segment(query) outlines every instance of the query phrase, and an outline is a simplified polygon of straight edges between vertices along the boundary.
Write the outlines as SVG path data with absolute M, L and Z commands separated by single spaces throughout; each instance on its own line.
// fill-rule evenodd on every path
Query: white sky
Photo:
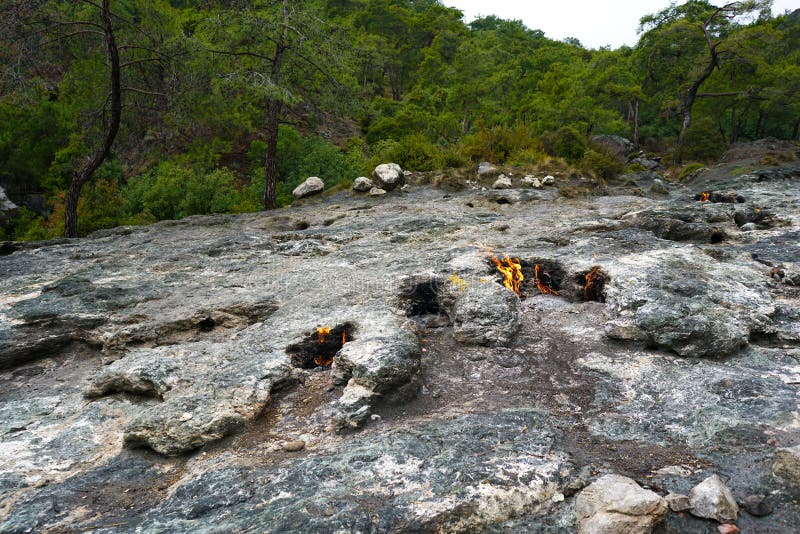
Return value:
M 669 5 L 669 0 L 495 0 L 489 2 L 482 0 L 442 0 L 445 5 L 457 8 L 464 12 L 466 23 L 481 15 L 495 15 L 504 19 L 520 19 L 529 28 L 542 30 L 549 38 L 560 40 L 569 37 L 577 37 L 585 47 L 596 48 L 607 45 L 616 48 L 624 44 L 633 45 L 638 41 L 637 31 L 639 20 L 645 14 L 658 12 Z M 800 8 L 800 0 L 774 0 L 773 13 L 778 14 Z

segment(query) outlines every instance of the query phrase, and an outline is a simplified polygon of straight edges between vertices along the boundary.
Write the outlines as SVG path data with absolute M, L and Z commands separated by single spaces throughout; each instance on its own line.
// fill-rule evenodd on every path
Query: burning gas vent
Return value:
M 540 259 L 523 260 L 506 256 L 502 259 L 498 259 L 490 253 L 489 260 L 501 275 L 500 283 L 523 299 L 533 295 L 540 294 L 558 296 L 565 274 L 564 270 L 558 262 L 552 260 Z
M 330 367 L 334 361 L 334 357 L 345 344 L 353 339 L 355 328 L 351 323 L 346 323 L 333 327 L 319 327 L 314 331 L 307 335 L 305 339 L 299 343 L 290 345 L 286 350 L 292 364 L 296 367 L 307 369 L 312 369 L 318 367 Z

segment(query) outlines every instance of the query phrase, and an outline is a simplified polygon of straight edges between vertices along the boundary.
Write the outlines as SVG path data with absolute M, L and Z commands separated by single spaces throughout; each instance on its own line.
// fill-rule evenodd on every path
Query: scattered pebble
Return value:
M 300 451 L 304 449 L 306 445 L 305 441 L 299 440 L 291 441 L 284 444 L 284 450 L 287 452 L 296 452 Z

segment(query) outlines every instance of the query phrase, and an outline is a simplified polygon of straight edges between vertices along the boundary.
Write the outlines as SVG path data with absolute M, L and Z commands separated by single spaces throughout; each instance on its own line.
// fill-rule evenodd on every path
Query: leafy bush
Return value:
M 683 181 L 690 177 L 694 173 L 705 167 L 702 163 L 690 163 L 683 168 L 680 173 L 678 179 L 679 181 Z
M 577 163 L 582 159 L 588 147 L 588 143 L 585 137 L 572 127 L 563 127 L 553 132 L 548 132 L 542 135 L 542 144 L 546 153 L 552 156 L 564 158 L 571 163 Z
M 680 149 L 680 158 L 684 160 L 703 161 L 709 161 L 718 159 L 724 152 L 727 145 L 725 141 L 721 136 L 713 121 L 710 117 L 701 117 L 694 121 L 684 135 Z
M 505 163 L 511 155 L 525 150 L 538 148 L 540 144 L 538 139 L 533 136 L 528 128 L 524 126 L 519 126 L 512 128 L 501 126 L 496 126 L 491 128 L 483 128 L 472 134 L 465 137 L 463 141 L 463 153 L 466 157 L 475 162 L 482 161 L 488 161 L 499 164 Z
M 602 147 L 597 146 L 586 151 L 581 162 L 583 168 L 588 171 L 594 173 L 595 175 L 605 179 L 609 179 L 622 173 L 625 167 L 621 161 L 607 150 Z
M 235 175 L 229 169 L 218 169 L 207 173 L 194 170 L 172 162 L 164 162 L 150 172 L 133 178 L 129 182 L 124 192 L 126 213 L 133 215 L 147 212 L 158 220 L 183 218 L 191 215 L 236 212 L 243 211 L 254 204 L 247 191 L 240 191 Z
M 56 236 L 51 230 L 47 228 L 44 218 L 24 207 L 20 207 L 18 215 L 14 222 L 11 236 L 14 240 L 21 241 L 28 241 L 49 239 Z
M 393 162 L 405 169 L 416 171 L 428 171 L 440 168 L 443 163 L 442 155 L 438 147 L 431 143 L 421 133 L 404 137 L 398 141 L 379 141 L 373 148 L 373 155 L 368 162 L 371 169 L 382 163 Z

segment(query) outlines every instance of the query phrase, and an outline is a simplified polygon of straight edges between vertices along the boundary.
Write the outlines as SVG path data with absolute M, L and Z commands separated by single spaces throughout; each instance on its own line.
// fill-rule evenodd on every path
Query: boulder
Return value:
M 554 185 L 555 183 L 555 177 L 551 175 L 549 175 L 544 177 L 541 181 L 542 185 Z
M 481 162 L 478 167 L 477 173 L 479 177 L 482 176 L 490 175 L 497 172 L 498 169 L 492 164 L 488 162 Z
M 0 186 L 0 224 L 7 223 L 17 216 L 19 207 L 8 198 L 4 189 Z
M 381 188 L 376 187 L 372 187 L 369 191 L 369 195 L 372 196 L 382 196 L 387 194 L 387 191 Z
M 494 183 L 493 188 L 496 189 L 511 189 L 513 186 L 512 182 L 510 178 L 504 175 L 500 175 Z
M 794 484 L 800 485 L 800 445 L 788 448 L 778 448 L 776 452 L 776 459 L 773 465 L 773 473 L 774 475 Z
M 665 520 L 667 509 L 666 501 L 654 492 L 641 488 L 633 479 L 611 474 L 602 477 L 586 488 L 576 497 L 575 510 L 579 524 L 579 532 L 586 534 L 613 534 L 648 533 L 653 531 L 654 527 Z
M 374 186 L 373 181 L 366 177 L 359 177 L 355 179 L 353 184 L 352 189 L 357 192 L 369 192 Z
M 324 183 L 319 177 L 310 177 L 292 191 L 294 198 L 299 199 L 304 198 L 324 192 Z
M 669 493 L 665 498 L 668 505 L 671 510 L 678 513 L 683 512 L 689 511 L 691 508 L 691 504 L 690 499 L 687 495 Z
M 543 184 L 537 177 L 530 175 L 523 177 L 522 182 L 527 186 L 535 188 L 541 188 Z
M 631 141 L 620 136 L 612 135 L 598 135 L 592 137 L 592 142 L 605 147 L 612 153 L 620 158 L 624 158 L 636 149 Z
M 455 339 L 461 343 L 488 346 L 508 346 L 513 342 L 522 324 L 522 313 L 519 299 L 513 292 L 498 284 L 491 283 L 471 284 L 457 292 L 453 306 L 448 313 L 453 324 Z
M 388 192 L 405 184 L 405 175 L 401 167 L 394 163 L 378 165 L 373 172 L 373 177 L 374 185 Z
M 738 516 L 739 508 L 733 495 L 717 474 L 707 478 L 692 489 L 689 496 L 691 505 L 690 513 L 697 517 L 713 519 L 721 523 L 735 522 Z

